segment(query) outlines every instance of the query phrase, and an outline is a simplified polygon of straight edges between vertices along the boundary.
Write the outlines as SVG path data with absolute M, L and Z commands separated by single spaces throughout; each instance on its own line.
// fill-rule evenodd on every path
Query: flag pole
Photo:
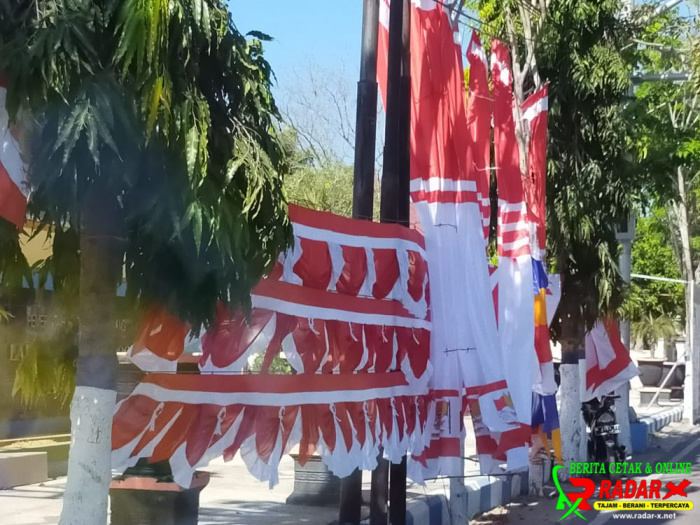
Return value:
M 353 192 L 353 219 L 373 220 L 374 183 L 375 177 L 375 158 L 377 99 L 378 94 L 377 79 L 377 61 L 379 0 L 363 0 L 363 12 L 360 75 L 357 87 L 357 100 Z M 341 480 L 339 511 L 339 525 L 359 525 L 361 520 L 362 494 L 362 470 L 356 468 L 351 474 Z
M 410 0 L 402 0 L 403 5 L 401 39 L 401 71 L 399 91 L 399 108 L 397 137 L 398 141 L 397 150 L 397 196 L 396 221 L 405 226 L 409 226 L 410 212 L 410 124 L 411 102 L 410 53 Z M 395 525 L 406 525 L 406 504 L 407 459 L 405 455 L 399 464 L 391 464 L 389 493 L 390 505 L 390 524 Z

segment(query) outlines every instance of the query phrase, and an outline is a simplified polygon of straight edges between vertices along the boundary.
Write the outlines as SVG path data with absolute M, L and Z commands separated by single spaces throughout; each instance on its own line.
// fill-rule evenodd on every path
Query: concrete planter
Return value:
M 638 359 L 638 366 L 640 374 L 639 377 L 643 385 L 650 387 L 659 386 L 663 378 L 663 368 L 664 358 L 646 358 L 644 359 Z
M 673 372 L 673 373 L 666 383 L 666 388 L 680 387 L 683 385 L 685 377 L 685 364 L 680 362 Z M 669 374 L 675 363 L 671 362 L 666 362 L 663 364 L 663 368 L 662 381 Z
M 110 487 L 111 513 L 110 525 L 198 525 L 199 494 L 209 482 L 209 472 L 196 472 L 193 477 L 191 488 L 183 489 L 173 482 L 160 482 L 156 477 L 142 476 L 135 476 L 113 481 Z
M 295 505 L 324 506 L 338 506 L 340 499 L 340 478 L 334 476 L 318 456 L 311 456 L 303 467 L 299 462 L 298 454 L 290 454 L 294 461 L 294 491 L 287 499 L 285 503 Z

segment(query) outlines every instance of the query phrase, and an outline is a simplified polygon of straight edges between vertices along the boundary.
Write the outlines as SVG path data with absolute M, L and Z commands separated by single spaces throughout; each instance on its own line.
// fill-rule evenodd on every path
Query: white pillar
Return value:
M 560 366 L 561 388 L 561 411 L 560 424 L 562 439 L 562 453 L 567 473 L 571 462 L 581 462 L 586 461 L 586 441 L 585 424 L 583 420 L 581 409 L 581 381 L 579 376 L 580 370 L 578 355 L 574 356 L 566 355 L 574 353 L 569 351 L 562 354 L 562 362 Z
M 686 349 L 685 353 L 686 365 L 684 387 L 684 418 L 695 424 L 700 420 L 700 376 L 700 359 L 698 339 L 700 332 L 698 328 L 700 309 L 698 305 L 700 298 L 697 285 L 692 281 L 688 283 L 690 294 L 690 311 L 686 313 L 690 321 L 688 324 L 689 332 L 686 336 Z
M 624 384 L 614 392 L 621 397 L 615 401 L 616 415 L 616 419 L 620 427 L 620 434 L 619 438 L 620 444 L 626 447 L 627 453 L 631 453 L 631 440 L 629 416 L 629 381 Z M 631 260 L 632 240 L 621 240 L 622 252 L 620 256 L 620 272 L 625 283 L 629 285 L 631 277 Z M 620 326 L 620 330 L 622 342 L 629 353 L 631 339 L 630 326 L 629 321 L 621 321 Z

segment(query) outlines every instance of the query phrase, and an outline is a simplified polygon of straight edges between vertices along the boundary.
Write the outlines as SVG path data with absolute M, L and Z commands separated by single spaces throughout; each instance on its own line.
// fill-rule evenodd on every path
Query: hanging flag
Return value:
M 585 336 L 586 374 L 586 390 L 582 400 L 587 401 L 593 398 L 608 394 L 638 375 L 639 371 L 631 359 L 628 351 L 625 347 L 621 339 L 617 323 L 614 319 L 607 319 L 603 321 L 598 321 L 592 330 Z
M 433 326 L 431 334 L 431 361 L 434 367 L 433 396 L 433 431 L 430 445 L 423 455 L 409 457 L 409 474 L 414 480 L 423 476 L 460 475 L 464 452 L 461 448 L 466 393 L 473 417 L 478 413 L 479 425 L 493 434 L 493 452 L 505 456 L 505 451 L 523 444 L 512 442 L 513 431 L 518 430 L 513 405 L 503 374 L 503 363 L 495 349 L 499 346 L 494 309 L 483 306 L 494 304 L 485 254 L 484 203 L 482 197 L 488 193 L 484 169 L 488 167 L 490 106 L 483 62 L 481 75 L 475 74 L 473 89 L 485 99 L 474 98 L 468 122 L 461 47 L 456 40 L 455 30 L 443 5 L 429 0 L 411 3 L 411 198 L 424 233 L 431 281 L 431 311 Z M 386 94 L 386 62 L 388 46 L 388 1 L 383 0 L 380 5 L 378 80 L 384 101 Z M 472 41 L 472 57 L 478 57 L 480 46 L 476 36 Z
M 547 94 L 547 85 L 527 98 L 521 107 L 523 125 L 529 129 L 530 141 L 528 152 L 528 175 L 525 186 L 528 209 L 528 222 L 530 229 L 530 246 L 533 266 L 535 325 L 535 337 L 534 342 L 537 360 L 536 375 L 534 382 L 534 390 L 542 395 L 553 394 L 558 390 L 555 381 L 547 315 L 546 291 L 549 284 L 547 273 L 544 267 L 544 257 L 546 249 L 545 184 L 546 178 L 547 118 L 548 99 Z
M 10 124 L 6 104 L 7 86 L 3 77 L 0 81 L 0 217 L 11 222 L 19 228 L 23 227 L 25 221 L 27 200 L 28 195 L 26 179 L 26 166 L 21 156 L 20 149 L 16 135 Z
M 473 32 L 467 51 L 467 55 L 469 62 L 469 91 L 467 112 L 468 134 L 468 168 L 472 173 L 476 183 L 477 197 L 481 211 L 484 239 L 488 242 L 491 213 L 490 190 L 490 145 L 491 123 L 491 100 L 488 81 L 488 67 L 486 55 L 477 33 Z
M 507 382 L 512 395 L 522 434 L 521 439 L 523 446 L 508 452 L 508 467 L 524 469 L 529 465 L 528 450 L 530 432 L 535 354 L 534 350 L 535 332 L 534 326 L 533 275 L 528 218 L 528 210 L 520 164 L 513 112 L 514 104 L 510 52 L 505 45 L 494 39 L 492 43 L 491 67 L 494 107 L 494 149 L 498 188 L 498 271 L 498 314 L 501 356 L 504 362 Z

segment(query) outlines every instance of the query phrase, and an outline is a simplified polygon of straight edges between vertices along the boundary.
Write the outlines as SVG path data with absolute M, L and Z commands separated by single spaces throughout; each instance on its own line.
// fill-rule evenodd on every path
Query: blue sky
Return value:
M 265 44 L 265 52 L 281 86 L 290 81 L 295 65 L 305 62 L 310 62 L 331 70 L 342 64 L 355 81 L 359 72 L 362 12 L 362 0 L 228 0 L 234 22 L 239 30 L 244 34 L 251 30 L 259 30 L 271 36 L 276 40 Z

